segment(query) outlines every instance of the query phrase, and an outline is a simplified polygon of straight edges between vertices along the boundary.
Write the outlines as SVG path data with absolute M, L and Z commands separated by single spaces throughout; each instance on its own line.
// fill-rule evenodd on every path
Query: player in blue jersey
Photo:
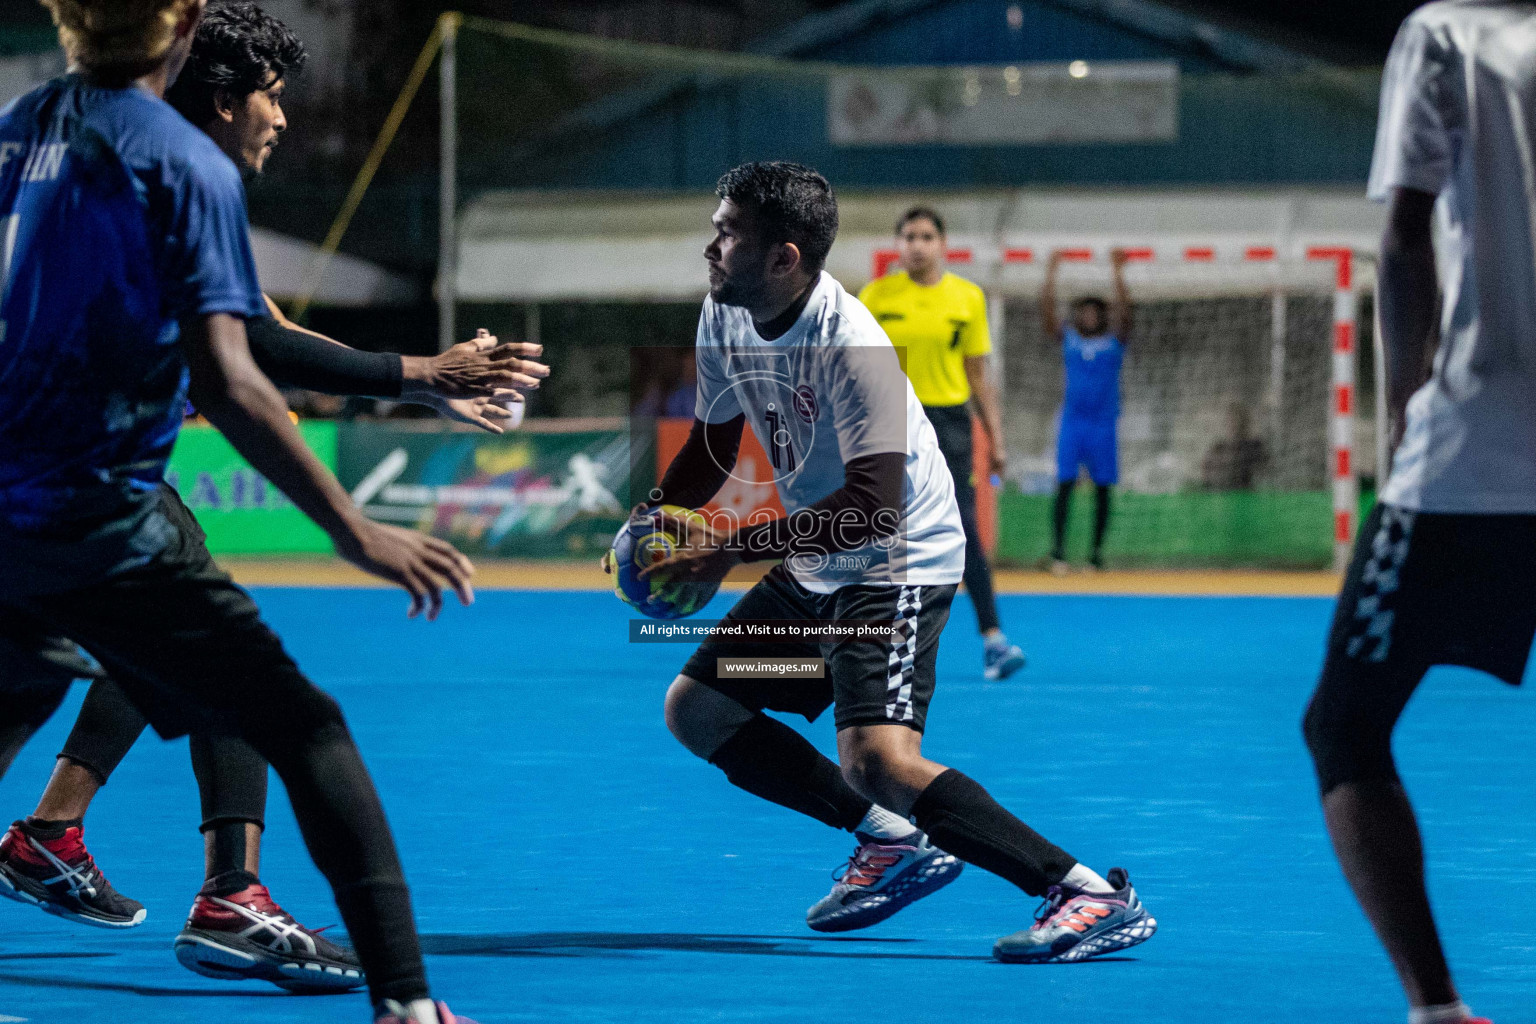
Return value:
M 273 900 L 258 876 L 269 766 L 247 743 L 233 735 L 193 734 L 190 751 L 201 794 L 206 879 L 173 949 L 188 969 L 222 979 L 255 978 L 310 992 L 359 988 L 365 980 L 351 952 L 300 924 Z M 145 907 L 104 884 L 80 888 L 69 872 L 99 873 L 83 840 L 84 818 L 92 800 L 145 728 L 146 720 L 100 667 L 70 650 L 53 650 L 20 669 L 42 687 L 79 677 L 93 682 L 34 814 L 13 824 L 0 845 L 0 895 L 13 894 L 56 916 L 100 927 L 132 928 L 146 919 Z M 520 358 L 538 347 L 514 344 L 499 346 L 488 336 L 431 358 L 357 351 L 273 317 L 246 322 L 256 364 L 274 381 L 333 393 L 373 395 L 429 403 L 450 417 L 496 432 L 509 412 L 496 402 L 519 397 L 510 386 L 525 386 L 545 369 Z M 198 28 L 191 55 L 166 98 L 247 173 L 259 174 L 286 124 L 281 101 L 287 81 L 306 60 L 303 45 L 283 24 L 245 0 L 212 3 Z M 188 511 L 168 489 L 164 494 L 171 520 L 196 548 L 203 548 L 202 533 Z M 311 963 L 322 969 L 295 971 Z
M 1061 339 L 1065 369 L 1065 384 L 1057 444 L 1057 489 L 1053 511 L 1052 572 L 1067 571 L 1065 545 L 1071 498 L 1081 468 L 1086 468 L 1096 489 L 1095 516 L 1090 565 L 1103 569 L 1103 543 L 1109 520 L 1112 488 L 1118 481 L 1117 423 L 1120 409 L 1120 373 L 1131 326 L 1129 297 L 1124 280 L 1125 252 L 1118 248 L 1111 251 L 1113 274 L 1113 300 L 1108 303 L 1095 296 L 1080 298 L 1073 303 L 1071 323 L 1064 325 L 1060 321 L 1056 296 L 1056 277 L 1065 253 L 1057 250 L 1050 259 L 1039 305 L 1046 336 Z
M 344 558 L 410 591 L 413 611 L 439 612 L 444 588 L 471 602 L 468 561 L 442 541 L 368 521 L 296 434 L 280 395 L 251 360 L 243 322 L 265 312 L 251 257 L 240 174 L 216 146 L 162 100 L 187 57 L 205 0 L 44 0 L 58 24 L 72 71 L 11 103 L 0 119 L 0 485 L 0 613 L 7 621 L 7 644 L 0 644 L 1 715 L 38 725 L 57 704 L 58 693 L 18 686 L 9 666 L 16 635 L 34 634 L 28 649 L 77 642 L 97 658 L 163 736 L 203 727 L 236 731 L 273 764 L 284 781 L 312 857 L 330 882 L 369 981 L 379 1023 L 452 1024 L 454 1017 L 429 997 L 406 886 L 384 814 L 338 706 L 302 675 L 250 601 L 173 523 L 160 488 L 188 395 L 233 445 L 328 533 Z

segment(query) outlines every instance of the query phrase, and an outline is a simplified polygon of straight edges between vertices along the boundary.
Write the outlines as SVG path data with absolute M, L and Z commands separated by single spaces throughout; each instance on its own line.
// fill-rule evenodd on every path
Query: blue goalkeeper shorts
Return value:
M 1116 419 L 1096 420 L 1065 417 L 1061 420 L 1057 446 L 1057 480 L 1062 483 L 1076 481 L 1080 467 L 1085 465 L 1094 484 L 1099 485 L 1117 484 L 1119 475 Z

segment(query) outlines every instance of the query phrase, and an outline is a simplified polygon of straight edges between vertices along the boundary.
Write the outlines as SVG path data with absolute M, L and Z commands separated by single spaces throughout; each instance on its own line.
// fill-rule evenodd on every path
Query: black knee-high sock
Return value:
M 760 713 L 744 724 L 708 760 L 723 770 L 730 782 L 750 793 L 843 830 L 852 832 L 873 805 L 871 801 L 858 795 L 845 781 L 839 768 L 797 732 L 781 722 Z
M 1065 542 L 1072 492 L 1076 481 L 1059 482 L 1053 508 L 1053 533 L 1054 543 L 1052 557 L 1059 560 L 1065 560 Z
M 1096 489 L 1095 516 L 1093 547 L 1094 556 L 1098 556 L 1101 552 L 1110 514 L 1111 498 L 1111 487 L 1107 485 L 1098 485 Z
M 970 863 L 1003 877 L 1031 895 L 1041 896 L 1051 885 L 1059 884 L 1076 863 L 1075 857 L 1056 847 L 996 802 L 980 785 L 957 770 L 949 769 L 937 777 L 919 796 L 912 809 L 915 822 L 937 846 Z

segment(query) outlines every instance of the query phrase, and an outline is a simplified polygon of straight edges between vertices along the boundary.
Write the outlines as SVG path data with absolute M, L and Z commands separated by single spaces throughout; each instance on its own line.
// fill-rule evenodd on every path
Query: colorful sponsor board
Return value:
M 727 509 L 738 523 L 749 523 L 754 515 L 779 517 L 786 514 L 774 485 L 775 472 L 768 455 L 752 430 L 746 429 L 743 434 L 736 463 L 718 494 L 702 510 L 708 515 Z M 988 463 L 990 449 L 980 423 L 973 420 L 973 483 L 976 489 L 978 527 L 984 544 L 989 552 L 995 550 L 998 532 L 998 510 L 995 489 L 989 480 Z M 661 476 L 686 442 L 693 423 L 692 418 L 664 418 L 656 420 L 656 443 L 657 463 Z
M 167 480 L 192 510 L 207 535 L 209 549 L 216 554 L 277 554 L 328 553 L 333 550 L 329 538 L 258 472 L 212 426 L 191 423 L 182 429 L 167 469 Z M 298 426 L 305 442 L 332 471 L 337 465 L 337 424 L 324 421 L 305 421 Z
M 628 510 L 630 437 L 624 430 L 522 430 L 500 436 L 387 423 L 358 422 L 340 424 L 338 476 L 368 516 L 376 520 L 418 529 L 446 539 L 468 554 L 528 558 L 596 555 L 608 548 Z

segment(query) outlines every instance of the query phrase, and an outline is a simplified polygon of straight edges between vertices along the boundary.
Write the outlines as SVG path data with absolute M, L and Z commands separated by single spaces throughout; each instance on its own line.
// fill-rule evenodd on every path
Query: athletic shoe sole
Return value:
M 965 864 L 949 853 L 942 853 L 921 870 L 912 872 L 909 878 L 894 880 L 888 888 L 872 895 L 885 895 L 890 897 L 879 904 L 836 912 L 830 916 L 806 922 L 812 930 L 823 933 L 845 932 L 863 929 L 882 922 L 916 901 L 938 891 L 958 878 Z
M 33 906 L 60 918 L 95 927 L 118 930 L 135 927 L 143 923 L 147 916 L 147 910 L 141 908 L 132 919 L 110 918 L 66 907 L 54 902 L 45 887 L 17 874 L 7 865 L 0 863 L 0 896 Z
M 223 980 L 263 980 L 293 992 L 342 992 L 360 987 L 367 981 L 359 968 L 338 962 L 309 959 L 273 959 L 279 956 L 235 936 L 186 929 L 174 941 L 174 954 L 184 967 L 203 976 Z
M 1143 912 L 1140 916 L 1103 933 L 1090 936 L 1061 953 L 1024 954 L 1005 951 L 1000 943 L 994 947 L 994 958 L 1005 963 L 1064 963 L 1081 961 L 1113 953 L 1139 945 L 1153 936 L 1158 926 L 1155 919 Z

